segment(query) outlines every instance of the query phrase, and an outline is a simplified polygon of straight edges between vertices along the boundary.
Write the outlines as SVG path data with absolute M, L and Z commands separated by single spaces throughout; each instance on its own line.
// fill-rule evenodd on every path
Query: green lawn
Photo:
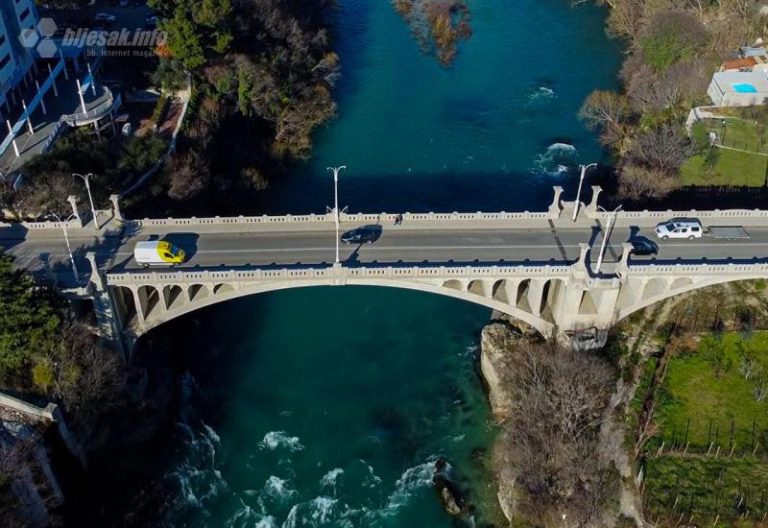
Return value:
M 755 522 L 768 509 L 768 466 L 757 459 L 750 457 L 727 459 L 698 459 L 667 456 L 648 459 L 645 468 L 645 488 L 644 499 L 648 520 L 652 522 L 661 517 L 661 526 L 670 525 L 669 520 L 677 521 L 682 513 L 686 522 L 692 513 L 694 526 L 711 526 L 715 517 L 720 516 L 718 527 L 734 526 L 747 527 L 760 525 Z M 736 525 L 736 519 L 747 511 L 751 515 Z
M 681 180 L 684 185 L 709 186 L 744 186 L 757 187 L 764 186 L 766 181 L 766 170 L 768 166 L 768 157 L 758 154 L 717 148 L 713 148 L 708 156 L 707 152 L 692 156 L 681 168 Z
M 753 381 L 746 379 L 741 371 L 742 357 L 739 345 L 747 343 L 755 359 L 768 367 L 768 333 L 755 333 L 749 337 L 735 333 L 727 333 L 717 338 L 711 335 L 703 337 L 696 350 L 677 354 L 669 359 L 661 386 L 656 388 L 654 398 L 656 404 L 655 423 L 659 428 L 657 438 L 645 445 L 643 461 L 644 479 L 643 500 L 646 519 L 664 528 L 684 525 L 716 527 L 757 527 L 768 508 L 768 397 L 762 402 L 755 401 Z M 715 442 L 716 430 L 720 453 L 715 457 L 716 448 L 707 456 L 708 442 Z M 729 446 L 732 426 L 735 449 L 731 457 Z M 655 456 L 663 440 L 665 447 L 662 457 Z M 759 447 L 752 456 L 753 437 Z
M 768 447 L 768 396 L 761 402 L 755 401 L 753 381 L 746 379 L 740 370 L 741 358 L 738 345 L 743 339 L 739 334 L 729 333 L 722 336 L 720 341 L 709 335 L 700 343 L 698 351 L 670 358 L 664 381 L 657 393 L 657 409 L 656 420 L 661 429 L 660 437 L 669 445 L 673 442 L 679 445 L 689 443 L 693 451 L 706 452 L 709 442 L 716 442 L 724 452 L 730 449 L 731 431 L 733 426 L 733 441 L 739 453 L 751 452 L 754 441 L 760 443 L 760 453 L 765 453 Z M 763 359 L 768 366 L 768 333 L 755 333 L 747 342 L 759 359 Z M 706 339 L 712 344 L 712 348 L 723 349 L 726 366 L 720 376 L 716 376 L 711 357 L 707 353 Z M 753 422 L 755 427 L 755 432 L 753 437 Z

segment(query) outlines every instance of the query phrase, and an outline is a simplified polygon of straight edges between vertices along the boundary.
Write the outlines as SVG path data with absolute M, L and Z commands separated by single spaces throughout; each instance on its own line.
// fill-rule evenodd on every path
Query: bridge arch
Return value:
M 259 283 L 243 287 L 226 283 L 222 283 L 209 287 L 202 284 L 194 284 L 187 288 L 188 297 L 183 295 L 184 287 L 178 286 L 182 294 L 173 298 L 170 304 L 160 306 L 157 286 L 143 285 L 138 288 L 140 299 L 144 299 L 141 306 L 143 317 L 139 316 L 126 321 L 125 328 L 133 338 L 137 338 L 164 323 L 197 310 L 223 302 L 261 293 L 306 287 L 321 287 L 325 285 L 309 281 L 282 281 Z M 367 286 L 390 287 L 419 291 L 452 297 L 502 312 L 531 326 L 546 336 L 553 334 L 554 326 L 551 322 L 490 295 L 483 295 L 470 291 L 470 282 L 458 284 L 450 281 L 441 281 L 437 283 L 415 282 L 379 278 L 358 280 L 348 283 L 349 286 Z M 168 284 L 162 290 L 164 294 L 178 291 Z M 119 286 L 109 286 L 113 288 L 127 289 Z
M 701 278 L 691 277 L 679 277 L 670 281 L 663 281 L 657 278 L 651 280 L 659 281 L 649 288 L 650 280 L 643 289 L 643 296 L 633 303 L 619 304 L 616 318 L 619 322 L 635 312 L 678 295 L 699 289 L 729 283 L 765 279 L 768 275 L 755 273 L 747 275 L 738 275 L 706 276 Z M 665 285 L 661 290 L 657 289 L 659 284 Z

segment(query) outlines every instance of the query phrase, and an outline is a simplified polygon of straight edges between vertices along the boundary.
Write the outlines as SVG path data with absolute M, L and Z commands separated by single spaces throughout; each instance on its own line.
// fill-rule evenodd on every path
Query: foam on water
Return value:
M 276 476 L 270 476 L 265 483 L 263 490 L 266 495 L 281 502 L 286 501 L 298 495 L 297 491 L 291 487 L 290 483 L 287 479 L 282 479 Z
M 382 479 L 376 475 L 374 470 L 372 466 L 362 459 L 358 461 L 365 466 L 367 470 L 367 474 L 363 483 L 364 486 L 370 488 L 374 488 L 382 483 Z
M 334 468 L 326 473 L 320 480 L 320 484 L 322 488 L 331 488 L 333 491 L 334 497 L 337 493 L 337 480 L 344 472 L 344 470 L 340 468 Z
M 432 486 L 434 473 L 434 461 L 430 460 L 422 464 L 407 469 L 396 482 L 394 492 L 390 495 L 386 509 L 388 513 L 392 513 L 401 507 L 409 503 L 415 492 Z
M 528 95 L 527 99 L 528 103 L 540 103 L 544 101 L 553 99 L 557 97 L 556 93 L 552 88 L 545 86 L 540 86 L 535 89 L 531 91 Z
M 549 175 L 558 176 L 565 174 L 570 170 L 570 167 L 574 166 L 578 157 L 578 152 L 575 146 L 567 143 L 557 142 L 548 146 L 545 152 L 539 155 L 535 160 L 533 170 L 535 172 L 542 172 Z
M 284 448 L 294 452 L 303 450 L 304 447 L 301 443 L 299 438 L 290 436 L 284 431 L 271 431 L 266 434 L 260 444 L 260 448 L 273 451 L 279 448 Z

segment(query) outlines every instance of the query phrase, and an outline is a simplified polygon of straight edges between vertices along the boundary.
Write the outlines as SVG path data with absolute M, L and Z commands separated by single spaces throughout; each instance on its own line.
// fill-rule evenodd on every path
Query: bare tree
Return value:
M 79 324 L 73 323 L 64 328 L 61 335 L 54 389 L 54 396 L 61 401 L 69 414 L 74 417 L 81 430 L 86 429 L 100 416 L 104 416 L 106 412 L 117 407 L 123 401 L 124 387 L 123 368 L 119 356 L 115 351 L 102 346 L 95 336 L 86 328 Z
M 596 90 L 590 94 L 579 111 L 579 116 L 590 128 L 597 129 L 610 126 L 620 126 L 629 114 L 629 106 L 626 98 L 620 94 L 612 91 Z
M 656 169 L 651 169 L 636 165 L 630 164 L 624 166 L 620 172 L 619 183 L 619 192 L 621 196 L 637 201 L 649 198 L 662 198 L 681 186 L 677 177 Z
M 617 483 L 616 468 L 602 466 L 596 455 L 599 427 L 613 387 L 615 376 L 613 368 L 602 359 L 594 355 L 548 344 L 521 342 L 510 353 L 510 361 L 504 376 L 504 388 L 514 403 L 505 426 L 503 441 L 504 448 L 517 466 L 517 502 L 522 513 L 535 525 L 554 526 L 560 523 L 564 514 L 576 526 L 588 526 L 615 495 Z
M 635 138 L 630 151 L 630 159 L 636 164 L 642 165 L 668 173 L 676 171 L 695 151 L 695 145 L 682 132 L 677 126 L 666 124 L 641 133 Z
M 19 188 L 16 204 L 17 208 L 25 214 L 35 216 L 47 212 L 53 212 L 61 215 L 72 210 L 66 198 L 70 195 L 77 195 L 80 191 L 71 174 L 52 171 L 43 178 L 35 178 Z
M 197 152 L 189 151 L 185 153 L 176 155 L 172 158 L 167 170 L 169 174 L 170 186 L 168 193 L 171 198 L 178 200 L 182 200 L 193 196 L 201 192 L 207 185 L 210 179 L 210 174 L 208 165 L 200 156 Z

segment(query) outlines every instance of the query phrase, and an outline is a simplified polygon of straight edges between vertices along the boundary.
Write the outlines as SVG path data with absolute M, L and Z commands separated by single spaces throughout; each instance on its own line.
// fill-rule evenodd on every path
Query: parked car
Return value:
M 644 237 L 638 237 L 630 240 L 630 244 L 632 245 L 631 254 L 639 256 L 647 256 L 656 255 L 658 252 L 658 246 L 652 241 Z
M 341 242 L 345 244 L 359 244 L 366 243 L 370 244 L 376 241 L 381 236 L 381 226 L 367 226 L 363 227 L 357 228 L 344 233 L 341 237 Z
M 690 219 L 676 218 L 658 225 L 655 230 L 658 237 L 664 240 L 671 239 L 680 239 L 687 238 L 691 240 L 702 237 L 704 231 L 700 222 L 698 219 Z
M 108 13 L 99 13 L 95 15 L 94 20 L 96 23 L 105 24 L 110 24 L 116 22 L 117 18 L 116 16 Z

